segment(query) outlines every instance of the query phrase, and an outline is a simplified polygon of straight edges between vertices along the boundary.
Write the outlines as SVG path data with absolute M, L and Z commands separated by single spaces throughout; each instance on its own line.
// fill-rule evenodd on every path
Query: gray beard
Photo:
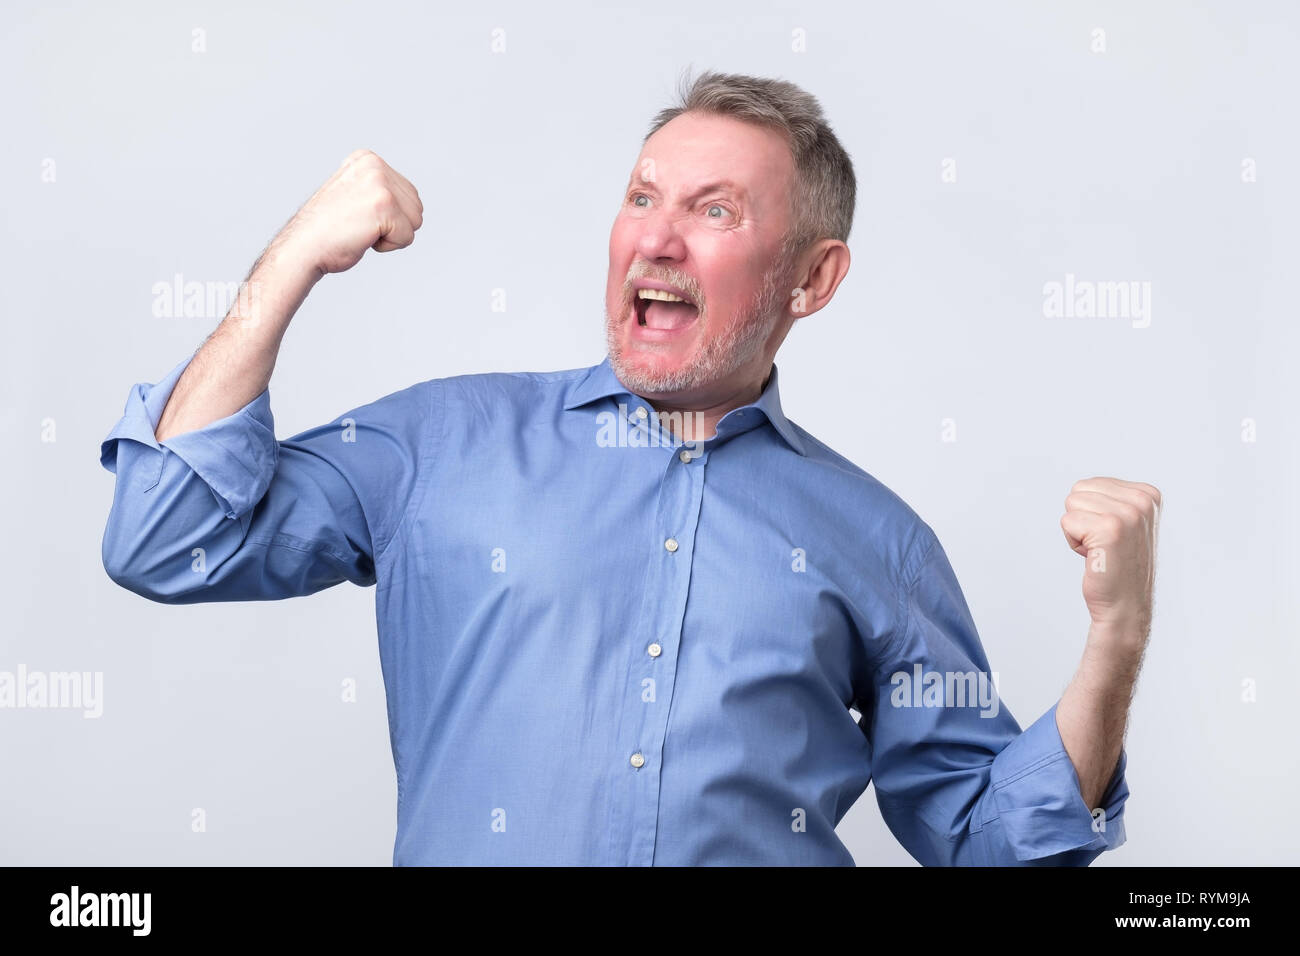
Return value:
M 687 364 L 668 372 L 656 373 L 629 362 L 619 341 L 615 324 L 606 309 L 607 349 L 615 375 L 631 392 L 643 394 L 670 393 L 699 389 L 727 377 L 759 356 L 771 334 L 783 317 L 784 297 L 780 292 L 785 263 L 779 262 L 766 273 L 762 286 L 739 323 L 725 335 L 707 342 Z M 697 321 L 706 320 L 703 308 Z M 643 346 L 634 351 L 654 350 Z

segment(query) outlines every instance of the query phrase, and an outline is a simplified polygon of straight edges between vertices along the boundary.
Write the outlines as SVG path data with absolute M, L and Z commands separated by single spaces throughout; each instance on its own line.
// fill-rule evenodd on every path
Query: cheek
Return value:
M 618 253 L 629 256 L 635 247 L 635 231 L 632 223 L 628 222 L 623 216 L 619 216 L 614 221 L 610 234 L 609 246 L 611 254 Z
M 748 305 L 747 284 L 743 278 L 738 281 L 738 273 L 734 271 L 718 270 L 713 272 L 713 281 L 710 283 L 707 277 L 703 279 L 706 299 L 710 311 L 729 321 L 738 312 Z
M 756 256 L 749 248 L 738 247 L 736 242 L 725 242 L 722 237 L 706 235 L 696 236 L 690 248 L 694 266 L 693 270 L 711 301 L 722 304 L 728 309 L 745 305 L 752 293 L 748 290 L 759 288 L 763 276 Z
M 609 264 L 607 280 L 607 301 L 612 303 L 622 297 L 622 287 L 626 280 L 632 259 L 633 247 L 627 240 L 627 232 L 617 222 L 611 231 L 608 253 Z

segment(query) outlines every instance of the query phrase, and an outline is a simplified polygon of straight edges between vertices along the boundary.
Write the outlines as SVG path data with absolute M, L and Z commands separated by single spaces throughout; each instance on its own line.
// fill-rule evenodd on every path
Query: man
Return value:
M 992 691 L 988 662 L 951 566 L 933 532 L 900 498 L 782 415 L 773 357 L 794 322 L 827 306 L 848 269 L 855 182 L 851 163 L 811 96 L 785 82 L 708 72 L 657 118 L 636 162 L 610 237 L 605 313 L 608 357 L 596 366 L 559 372 L 467 375 L 421 382 L 277 443 L 267 389 L 281 338 L 294 312 L 321 277 L 353 267 L 369 247 L 383 253 L 411 244 L 423 210 L 415 188 L 370 151 L 354 152 L 276 237 L 250 272 L 246 295 L 199 351 L 155 385 L 136 385 L 101 454 L 118 482 L 102 550 L 107 573 L 123 587 L 162 603 L 284 599 L 340 583 L 374 584 L 399 805 L 394 864 L 852 864 L 833 828 L 872 779 L 889 828 L 921 864 L 1083 864 L 1124 841 L 1124 724 L 1149 627 L 1158 491 L 1146 484 L 1094 477 L 1073 486 L 1061 524 L 1071 548 L 1088 557 L 1083 593 L 1093 621 L 1078 674 L 1058 703 L 1024 732 Z

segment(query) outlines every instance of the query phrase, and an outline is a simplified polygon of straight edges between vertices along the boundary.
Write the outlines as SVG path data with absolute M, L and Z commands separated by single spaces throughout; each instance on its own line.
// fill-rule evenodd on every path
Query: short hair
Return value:
M 830 127 L 816 98 L 792 83 L 782 80 L 709 71 L 690 82 L 688 69 L 679 82 L 678 103 L 657 113 L 642 144 L 664 125 L 685 112 L 727 116 L 781 132 L 790 147 L 795 171 L 795 189 L 791 199 L 791 223 L 782 246 L 784 254 L 797 255 L 821 237 L 847 241 L 852 225 L 856 199 L 856 181 L 851 159 Z

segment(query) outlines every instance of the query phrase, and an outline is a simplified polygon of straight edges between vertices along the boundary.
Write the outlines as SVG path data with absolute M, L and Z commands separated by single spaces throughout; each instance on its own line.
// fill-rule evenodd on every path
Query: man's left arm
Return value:
M 1093 621 L 1080 670 L 1059 702 L 1023 731 L 987 685 L 993 679 L 975 625 L 943 548 L 927 528 L 908 567 L 904 623 L 885 660 L 877 661 L 878 688 L 870 716 L 862 720 L 873 748 L 873 778 L 884 821 L 914 857 L 926 865 L 1088 865 L 1099 853 L 1124 843 L 1123 807 L 1128 795 L 1123 737 L 1128 705 L 1149 622 L 1158 492 L 1149 486 L 1091 478 L 1073 487 L 1062 524 L 1071 547 L 1089 558 L 1083 590 Z M 1133 489 L 1148 499 L 1153 507 L 1147 510 Z
M 1077 775 L 1082 796 L 1089 807 L 1097 807 L 1121 753 L 1128 714 L 1151 624 L 1161 494 L 1153 485 L 1110 478 L 1091 478 L 1076 482 L 1065 502 L 1066 512 L 1060 522 L 1070 548 L 1086 558 L 1082 592 L 1092 620 L 1080 666 L 1056 707 L 1056 724 Z

